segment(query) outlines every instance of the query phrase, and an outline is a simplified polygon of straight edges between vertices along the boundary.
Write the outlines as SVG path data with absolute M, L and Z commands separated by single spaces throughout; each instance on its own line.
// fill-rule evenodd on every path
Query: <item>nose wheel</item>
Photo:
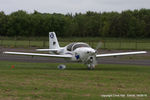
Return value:
M 93 64 L 88 64 L 88 69 L 92 70 L 93 69 L 95 68 L 95 65 Z
M 96 64 L 96 62 L 93 56 L 91 56 L 91 58 L 90 56 L 88 60 L 89 62 L 87 63 L 88 69 L 94 69 Z

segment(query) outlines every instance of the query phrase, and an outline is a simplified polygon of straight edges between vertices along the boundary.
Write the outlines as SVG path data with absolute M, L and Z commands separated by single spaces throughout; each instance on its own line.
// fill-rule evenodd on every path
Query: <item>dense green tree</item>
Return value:
M 100 13 L 89 11 L 84 14 L 80 13 L 72 14 L 65 14 L 67 15 L 54 13 L 53 14 L 45 13 L 41 13 L 35 10 L 33 13 L 27 13 L 26 11 L 20 10 L 7 15 L 3 12 L 0 12 L 0 35 L 3 36 L 48 36 L 48 32 L 52 31 L 56 32 L 58 36 L 63 37 L 73 37 L 71 36 L 78 37 L 98 37 L 96 36 L 105 37 L 121 37 L 128 38 L 128 37 L 132 38 L 141 37 L 139 38 L 147 37 L 145 38 L 150 37 L 150 9 L 143 9 L 139 10 L 130 11 L 132 10 L 130 10 L 124 11 L 120 13 L 116 12 L 106 12 Z
M 6 36 L 6 34 L 7 28 L 6 30 L 7 24 L 7 17 L 4 12 L 0 12 L 0 35 L 2 36 Z

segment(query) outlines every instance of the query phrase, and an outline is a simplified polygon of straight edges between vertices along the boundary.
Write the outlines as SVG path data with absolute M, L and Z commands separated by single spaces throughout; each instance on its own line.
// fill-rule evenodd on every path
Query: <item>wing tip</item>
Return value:
M 149 53 L 146 51 L 137 51 L 140 53 Z
M 1 52 L 4 54 L 8 53 L 8 51 L 3 51 L 5 52 Z

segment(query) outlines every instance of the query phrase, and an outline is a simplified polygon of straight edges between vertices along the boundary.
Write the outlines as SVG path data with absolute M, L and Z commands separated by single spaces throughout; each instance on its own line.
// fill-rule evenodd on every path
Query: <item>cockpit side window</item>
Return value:
M 76 44 L 73 46 L 73 50 L 74 50 L 80 47 L 91 47 L 87 44 Z
M 70 51 L 72 50 L 72 46 L 76 43 L 72 43 L 67 46 L 67 50 Z

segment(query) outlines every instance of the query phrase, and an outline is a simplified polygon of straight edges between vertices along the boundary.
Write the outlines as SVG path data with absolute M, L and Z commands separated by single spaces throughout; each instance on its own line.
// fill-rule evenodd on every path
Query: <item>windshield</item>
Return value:
M 73 51 L 74 50 L 81 47 L 91 47 L 87 44 L 83 43 L 77 43 L 79 44 L 75 44 L 73 47 Z
M 72 43 L 67 46 L 67 50 L 70 51 L 72 50 L 72 46 L 76 43 Z

